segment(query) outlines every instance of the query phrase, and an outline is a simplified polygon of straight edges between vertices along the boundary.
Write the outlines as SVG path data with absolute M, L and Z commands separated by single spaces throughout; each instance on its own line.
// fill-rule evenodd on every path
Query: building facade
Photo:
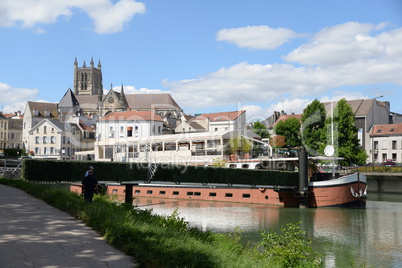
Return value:
M 72 124 L 60 122 L 61 121 L 46 119 L 44 119 L 33 127 L 29 132 L 29 142 L 35 158 L 62 160 L 73 160 L 75 152 L 79 151 L 81 147 L 80 140 L 81 140 L 80 131 L 78 130 L 78 126 Z
M 372 141 L 373 154 L 374 164 L 379 164 L 388 160 L 389 159 L 395 162 L 402 163 L 402 124 L 400 123 L 398 124 L 393 124 L 375 125 L 373 130 L 373 134 L 371 135 Z
M 8 144 L 8 134 L 7 136 L 8 130 L 8 120 L 1 112 L 0 115 L 0 148 L 7 148 Z

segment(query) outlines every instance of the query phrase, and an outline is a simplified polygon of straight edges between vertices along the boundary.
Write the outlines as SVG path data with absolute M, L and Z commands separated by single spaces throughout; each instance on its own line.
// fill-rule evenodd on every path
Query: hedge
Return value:
M 70 161 L 48 160 L 24 159 L 22 167 L 22 178 L 28 181 L 64 182 L 81 182 L 89 166 L 93 166 L 95 175 L 98 181 L 120 182 L 125 181 L 142 181 L 147 182 L 148 178 L 148 163 L 131 163 L 87 161 Z M 178 184 L 188 182 L 203 183 L 201 184 L 215 183 L 257 185 L 270 185 L 293 186 L 298 185 L 298 181 L 299 177 L 297 172 L 291 172 L 271 170 L 236 169 L 219 167 L 195 166 L 190 166 L 166 164 L 157 164 L 152 181 L 159 181 L 174 182 Z

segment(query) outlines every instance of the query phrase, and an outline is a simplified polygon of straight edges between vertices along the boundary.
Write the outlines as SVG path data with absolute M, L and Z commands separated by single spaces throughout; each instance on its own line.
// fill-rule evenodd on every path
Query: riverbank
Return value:
M 240 233 L 222 234 L 216 234 L 208 231 L 204 233 L 198 229 L 189 227 L 188 223 L 175 212 L 168 216 L 160 216 L 153 214 L 151 210 L 140 210 L 120 203 L 116 203 L 104 196 L 97 196 L 92 205 L 85 202 L 79 195 L 60 188 L 25 182 L 21 180 L 14 180 L 0 179 L 0 183 L 19 188 L 59 209 L 67 212 L 95 230 L 113 246 L 127 254 L 140 263 L 141 267 L 285 267 L 278 260 L 268 254 L 268 247 L 259 251 L 253 247 L 243 245 L 239 242 L 240 238 Z M 308 253 L 306 258 L 296 260 L 299 267 L 320 267 L 317 257 L 306 242 L 304 246 Z M 292 251 L 284 245 L 278 249 L 292 257 Z

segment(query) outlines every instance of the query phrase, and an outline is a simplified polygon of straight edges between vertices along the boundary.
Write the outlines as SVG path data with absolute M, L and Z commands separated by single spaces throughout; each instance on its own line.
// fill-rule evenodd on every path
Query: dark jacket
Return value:
M 90 194 L 88 193 L 93 193 L 95 192 L 95 188 L 98 183 L 98 182 L 94 176 L 90 174 L 87 176 L 86 176 L 82 182 L 84 192 Z

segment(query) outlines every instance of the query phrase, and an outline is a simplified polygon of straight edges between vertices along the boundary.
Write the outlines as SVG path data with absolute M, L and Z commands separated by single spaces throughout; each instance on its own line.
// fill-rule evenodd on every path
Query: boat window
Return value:
M 139 190 L 135 190 L 135 194 L 140 194 L 142 192 Z
M 242 198 L 250 198 L 250 194 L 244 194 L 243 193 Z
M 233 193 L 227 193 L 226 192 L 225 197 L 233 197 Z
M 249 168 L 249 164 L 242 164 L 242 168 L 246 168 L 245 169 Z
M 199 192 L 195 192 L 195 194 L 193 195 L 197 196 L 201 196 L 201 193 Z
M 173 195 L 179 195 L 179 191 L 173 191 Z
M 211 197 L 216 197 L 217 194 L 214 192 L 210 192 L 209 195 Z
M 152 194 L 154 192 L 152 190 L 148 190 L 147 193 L 148 194 Z
M 113 189 L 112 192 L 113 193 L 117 193 L 119 191 L 117 189 Z
M 231 164 L 230 163 L 229 168 L 236 168 L 236 164 Z
M 164 191 L 160 191 L 159 194 L 161 195 L 165 195 L 167 193 Z
M 187 196 L 191 196 L 195 194 L 192 192 L 187 192 Z

